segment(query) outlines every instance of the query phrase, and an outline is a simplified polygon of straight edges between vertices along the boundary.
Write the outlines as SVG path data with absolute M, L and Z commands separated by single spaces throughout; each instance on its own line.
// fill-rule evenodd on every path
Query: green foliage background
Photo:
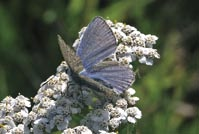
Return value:
M 34 96 L 39 88 L 40 83 L 56 72 L 56 68 L 63 59 L 57 44 L 57 34 L 60 34 L 70 45 L 77 38 L 78 32 L 83 26 L 87 25 L 94 16 L 99 16 L 108 17 L 112 20 L 121 21 L 136 27 L 140 31 L 146 34 L 150 33 L 158 36 L 159 39 L 155 47 L 161 55 L 161 59 L 154 62 L 154 66 L 148 66 L 135 64 L 134 69 L 138 69 L 139 74 L 133 86 L 137 91 L 136 95 L 141 98 L 137 106 L 143 111 L 143 118 L 139 120 L 136 128 L 138 134 L 196 134 L 199 128 L 199 48 L 199 10 L 197 0 L 177 0 L 175 1 L 169 0 L 79 0 L 0 0 L 0 94 L 2 100 L 6 95 L 10 95 L 14 97 L 19 93 L 29 97 Z

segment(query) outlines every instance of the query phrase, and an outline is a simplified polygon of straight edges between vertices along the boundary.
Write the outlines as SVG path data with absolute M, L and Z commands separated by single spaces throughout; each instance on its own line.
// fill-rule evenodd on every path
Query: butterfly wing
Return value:
M 60 49 L 64 58 L 64 59 L 67 63 L 70 69 L 73 73 L 79 73 L 83 68 L 82 63 L 81 65 L 81 61 L 78 56 L 77 57 L 73 49 L 71 48 L 69 47 L 71 46 L 66 45 L 66 44 L 63 39 L 62 39 L 60 35 L 58 35 L 58 43 L 60 47 Z
M 91 23 L 88 26 L 86 30 L 83 35 L 82 39 L 81 39 L 79 47 L 77 49 L 77 54 L 80 58 L 84 67 L 86 70 L 90 70 L 90 68 L 97 63 L 103 60 L 115 51 L 117 46 L 116 45 L 116 39 L 112 31 L 104 19 L 100 17 L 95 17 Z
M 130 68 L 123 66 L 120 65 L 116 62 L 101 62 L 93 67 L 90 71 L 83 74 L 83 75 L 87 75 L 85 76 L 95 79 L 103 80 L 106 84 L 110 85 L 117 90 L 117 92 L 121 93 L 122 92 L 126 89 L 134 82 L 135 76 L 133 72 Z
M 61 36 L 58 35 L 58 42 L 63 56 L 69 67 L 73 74 L 71 75 L 76 77 L 73 77 L 73 79 L 82 84 L 87 86 L 88 87 L 95 89 L 102 92 L 103 92 L 107 93 L 105 94 L 111 96 L 116 95 L 115 92 L 111 91 L 110 88 L 109 88 L 98 82 L 90 78 L 78 75 L 79 71 L 80 71 L 84 68 L 83 67 L 80 62 L 81 62 L 78 56 L 76 56 L 75 52 L 67 45 L 66 45 L 64 41 L 61 37 Z

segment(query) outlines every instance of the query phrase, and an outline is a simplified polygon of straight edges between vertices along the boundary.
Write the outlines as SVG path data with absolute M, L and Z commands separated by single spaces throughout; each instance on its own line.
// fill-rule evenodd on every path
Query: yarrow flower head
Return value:
M 88 127 L 84 126 L 78 126 L 74 128 L 69 128 L 65 130 L 64 130 L 62 134 L 92 134 L 92 132 Z
M 119 97 L 113 102 L 109 102 L 105 103 L 101 109 L 97 109 L 88 113 L 85 118 L 81 121 L 81 124 L 87 126 L 93 131 L 96 133 L 109 132 L 112 130 L 114 131 L 116 129 L 123 123 L 129 122 L 130 123 L 135 124 L 137 120 L 141 118 L 142 114 L 141 112 L 135 105 L 139 98 L 132 95 L 136 94 L 135 93 L 135 90 L 131 88 L 126 91 L 126 95 L 123 99 L 123 97 Z
M 29 99 L 25 97 L 24 96 L 19 94 L 16 98 L 13 98 L 9 96 L 2 100 L 0 104 L 0 126 L 3 126 L 1 127 L 0 128 L 0 132 L 5 133 L 19 133 L 17 132 L 24 133 L 25 131 L 28 132 L 29 130 L 29 128 L 23 124 L 28 115 L 28 107 L 32 106 L 30 104 L 30 103 Z
M 33 98 L 33 100 L 35 104 L 33 107 L 26 120 L 26 124 L 28 125 L 32 125 L 32 129 L 34 133 L 41 133 L 48 132 L 50 133 L 55 127 L 59 130 L 64 130 L 69 127 L 68 126 L 72 118 L 71 117 L 72 114 L 77 114 L 81 112 L 82 105 L 80 100 L 81 92 L 78 87 L 69 80 L 69 76 L 66 72 L 68 68 L 68 67 L 65 62 L 62 62 L 58 68 L 57 67 L 57 71 L 56 75 L 53 75 L 49 77 L 46 81 L 42 83 L 37 95 Z
M 58 68 L 56 75 L 50 76 L 46 81 L 42 83 L 37 95 L 33 98 L 34 104 L 32 110 L 28 115 L 25 121 L 26 126 L 31 125 L 32 127 L 30 130 L 35 133 L 52 132 L 53 129 L 56 128 L 64 133 L 75 132 L 79 129 L 78 127 L 70 128 L 70 123 L 73 119 L 72 115 L 82 114 L 82 109 L 85 109 L 86 107 L 90 107 L 94 108 L 80 121 L 80 124 L 87 127 L 79 127 L 86 130 L 85 132 L 103 133 L 107 132 L 108 133 L 116 129 L 123 123 L 129 122 L 134 124 L 137 120 L 141 118 L 141 112 L 135 105 L 139 98 L 134 96 L 136 90 L 130 88 L 125 91 L 123 96 L 115 96 L 115 100 L 110 100 L 107 96 L 102 93 L 95 92 L 98 96 L 92 96 L 95 95 L 92 89 L 83 86 L 80 90 L 80 86 L 71 79 L 67 73 L 66 73 L 68 69 L 66 64 L 63 61 Z M 132 112 L 130 112 L 131 107 L 132 108 L 136 109 Z M 93 101 L 92 97 L 96 97 Z

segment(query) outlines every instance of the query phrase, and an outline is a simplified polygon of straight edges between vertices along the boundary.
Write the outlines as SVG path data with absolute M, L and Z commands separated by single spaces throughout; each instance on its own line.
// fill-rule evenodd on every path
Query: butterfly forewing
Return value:
M 63 56 L 65 61 L 66 61 L 70 69 L 73 73 L 79 73 L 83 68 L 80 58 L 77 56 L 76 55 L 73 49 L 71 48 L 69 47 L 71 46 L 66 45 L 66 44 L 62 38 L 60 38 L 62 37 L 58 35 L 58 42 Z
M 80 58 L 84 67 L 88 72 L 92 66 L 99 62 L 103 60 L 115 51 L 117 46 L 116 43 L 116 39 L 112 31 L 104 19 L 100 17 L 97 17 L 93 19 L 93 20 L 88 26 L 86 30 L 83 35 L 82 40 L 81 38 L 80 44 L 77 50 L 77 54 Z

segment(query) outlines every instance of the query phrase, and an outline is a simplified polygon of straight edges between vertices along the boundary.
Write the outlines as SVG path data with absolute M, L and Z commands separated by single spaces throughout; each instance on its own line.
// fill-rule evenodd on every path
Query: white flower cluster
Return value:
M 33 110 L 29 113 L 28 120 L 30 125 L 31 123 L 32 127 L 32 131 L 37 134 L 46 132 L 50 133 L 56 127 L 57 129 L 62 131 L 68 128 L 69 123 L 72 119 L 71 115 L 80 113 L 83 106 L 81 102 L 82 94 L 81 96 L 81 91 L 77 85 L 78 84 L 73 84 L 70 79 L 68 74 L 66 72 L 68 68 L 66 64 L 66 62 L 62 62 L 60 66 L 57 69 L 57 74 L 50 77 L 46 81 L 42 83 L 37 95 L 35 96 L 33 100 L 35 104 L 32 109 Z
M 10 134 L 17 133 L 21 134 L 25 132 L 29 133 L 29 128 L 26 126 L 25 121 L 28 115 L 28 107 L 32 106 L 31 105 L 29 99 L 21 95 L 18 95 L 15 99 L 9 96 L 3 99 L 0 104 L 0 133 L 3 134 L 7 133 Z
M 130 88 L 124 93 L 124 97 L 119 96 L 115 97 L 114 101 L 112 100 L 102 93 L 99 93 L 97 97 L 92 91 L 94 90 L 84 87 L 80 87 L 80 85 L 72 80 L 67 73 L 68 67 L 63 61 L 57 69 L 57 73 L 49 77 L 46 81 L 42 83 L 40 88 L 37 94 L 33 99 L 34 104 L 30 113 L 27 108 L 31 106 L 29 99 L 21 95 L 15 98 L 10 97 L 6 97 L 0 104 L 0 133 L 28 133 L 32 132 L 36 134 L 51 133 L 54 129 L 59 130 L 63 132 L 63 134 L 68 133 L 79 133 L 86 134 L 92 133 L 109 134 L 109 130 L 114 130 L 118 128 L 120 124 L 126 122 L 135 123 L 137 119 L 141 119 L 141 113 L 139 109 L 135 105 L 139 98 L 132 96 L 136 93 L 134 89 Z M 74 128 L 70 128 L 70 124 L 73 120 L 73 116 L 80 115 L 81 113 L 84 118 L 79 120 L 82 126 L 78 126 Z M 88 111 L 90 113 L 85 113 L 84 111 Z M 115 134 L 112 131 L 110 134 Z M 92 109 L 88 109 L 90 106 Z
M 87 126 L 93 131 L 96 133 L 103 133 L 111 131 L 109 130 L 114 130 L 118 128 L 122 123 L 126 123 L 128 122 L 133 124 L 136 123 L 136 120 L 141 118 L 142 114 L 140 110 L 136 107 L 135 106 L 136 102 L 140 99 L 137 97 L 132 96 L 135 94 L 135 90 L 131 88 L 129 88 L 125 93 L 125 97 L 121 97 L 117 99 L 115 103 L 111 102 L 112 103 L 108 102 L 100 109 L 96 109 L 87 114 L 87 115 L 81 122 L 81 124 Z
M 128 65 L 131 67 L 133 67 L 129 64 L 131 63 L 137 59 L 138 59 L 139 62 L 148 65 L 153 65 L 153 59 L 155 58 L 159 59 L 160 57 L 160 55 L 158 54 L 156 49 L 153 49 L 153 45 L 156 44 L 156 40 L 159 38 L 157 36 L 149 34 L 146 35 L 137 30 L 136 28 L 125 24 L 120 22 L 116 23 L 114 23 L 110 20 L 106 20 L 107 24 L 109 25 L 113 32 L 116 38 L 118 46 L 116 51 L 109 59 L 116 61 L 124 65 Z M 79 39 L 78 39 L 74 42 L 73 46 L 75 49 L 79 45 L 81 37 L 82 37 L 84 32 L 86 29 L 86 27 L 83 27 L 79 33 Z
M 63 133 L 76 132 L 76 133 L 81 130 L 82 133 L 93 133 L 91 132 L 99 133 L 103 133 L 108 132 L 117 128 L 122 123 L 128 122 L 135 123 L 137 119 L 141 119 L 141 113 L 139 109 L 134 106 L 139 99 L 138 97 L 134 97 L 135 91 L 134 89 L 130 88 L 124 93 L 124 99 L 120 96 L 116 96 L 117 100 L 113 101 L 105 95 L 101 94 L 97 94 L 100 96 L 95 96 L 92 91 L 94 90 L 84 87 L 80 87 L 79 83 L 74 83 L 67 73 L 68 68 L 67 67 L 66 62 L 62 62 L 60 66 L 57 68 L 57 72 L 55 76 L 54 75 L 50 77 L 44 82 L 42 83 L 37 95 L 33 99 L 35 104 L 30 113 L 28 117 L 29 118 L 29 122 L 32 126 L 32 131 L 35 133 L 51 132 L 55 125 L 57 129 L 63 131 Z M 82 114 L 82 111 L 82 110 L 90 106 L 94 109 L 88 112 L 90 113 L 83 113 L 84 114 L 88 114 L 82 119 L 81 124 L 84 126 L 80 126 L 73 128 L 69 128 L 70 124 L 72 120 L 72 115 Z M 105 102 L 107 105 L 104 106 Z M 111 108 L 108 106 L 113 106 Z M 95 101 L 92 99 L 95 98 Z M 113 107 L 115 103 L 115 107 Z M 117 116 L 115 115 L 117 112 Z
M 64 131 L 62 134 L 92 134 L 92 132 L 89 128 L 88 130 L 88 127 L 84 126 L 78 126 L 74 128 L 69 128 L 65 130 Z
M 156 58 L 160 58 L 160 55 L 158 54 L 156 49 L 153 49 L 153 45 L 156 44 L 156 40 L 159 38 L 157 36 L 153 35 L 150 34 L 146 35 L 137 30 L 136 28 L 129 25 L 124 24 L 119 22 L 114 24 L 114 23 L 109 20 L 107 20 L 107 22 L 111 28 L 115 35 L 118 43 L 118 47 L 116 52 L 115 53 L 114 60 L 116 60 L 123 64 L 129 64 L 137 59 L 141 63 L 143 63 L 147 65 L 152 65 L 153 63 L 153 59 Z

